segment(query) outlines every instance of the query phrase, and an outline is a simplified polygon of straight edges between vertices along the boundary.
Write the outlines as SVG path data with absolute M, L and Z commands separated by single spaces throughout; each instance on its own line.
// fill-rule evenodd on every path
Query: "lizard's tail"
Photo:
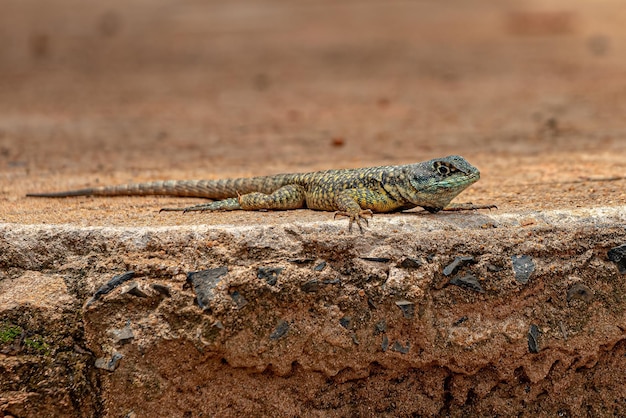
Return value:
M 152 195 L 194 197 L 213 199 L 225 199 L 252 192 L 270 193 L 289 182 L 286 175 L 264 177 L 206 180 L 183 180 L 161 181 L 146 183 L 138 183 L 115 186 L 110 186 L 46 193 L 30 193 L 25 196 L 38 197 L 55 198 L 77 196 L 135 196 Z

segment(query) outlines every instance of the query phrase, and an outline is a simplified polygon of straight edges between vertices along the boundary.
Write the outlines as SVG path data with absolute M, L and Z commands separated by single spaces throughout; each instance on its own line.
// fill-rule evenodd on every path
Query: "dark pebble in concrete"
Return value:
M 383 352 L 385 352 L 388 350 L 389 346 L 389 340 L 387 336 L 385 335 L 384 334 L 382 341 L 381 347 Z
M 134 275 L 134 271 L 129 271 L 122 274 L 114 276 L 112 279 L 98 289 L 93 296 L 88 302 L 87 305 L 89 305 L 94 302 L 100 299 L 104 295 L 109 293 L 117 287 L 123 283 L 131 279 Z
M 119 366 L 119 363 L 123 356 L 121 353 L 116 352 L 109 358 L 99 358 L 95 360 L 95 368 L 106 370 L 112 372 Z
M 314 271 L 323 271 L 327 264 L 325 261 L 322 261 L 314 267 Z
M 453 285 L 480 293 L 485 293 L 485 292 L 477 278 L 470 274 L 460 277 L 455 277 L 448 282 Z
M 110 333 L 116 343 L 121 343 L 123 344 L 128 342 L 134 338 L 134 334 L 130 326 L 126 325 L 124 328 L 118 329 L 111 329 Z
M 392 350 L 398 352 L 402 354 L 406 354 L 409 352 L 410 348 L 410 344 L 411 343 L 407 342 L 406 346 L 401 345 L 398 341 L 395 341 L 392 347 Z
M 163 295 L 167 297 L 171 297 L 171 290 L 169 286 L 164 285 L 156 283 L 155 283 L 150 286 L 154 289 L 154 290 Z
M 351 317 L 349 316 L 343 316 L 339 321 L 340 325 L 344 328 L 346 329 L 350 329 L 351 321 Z
M 138 297 L 145 298 L 149 296 L 147 293 L 140 288 L 137 282 L 132 282 L 131 284 L 130 282 L 128 289 L 126 289 L 123 293 L 132 295 Z
M 505 268 L 489 263 L 486 266 L 487 270 L 491 272 L 499 272 L 503 270 Z
M 573 299 L 578 299 L 582 300 L 586 302 L 590 302 L 593 298 L 594 294 L 593 292 L 589 287 L 582 283 L 575 283 L 568 289 L 567 294 L 567 301 L 569 302 Z
M 312 258 L 298 258 L 296 259 L 289 259 L 288 261 L 295 264 L 301 264 L 299 265 L 312 263 L 316 260 Z
M 387 325 L 385 320 L 382 320 L 375 324 L 374 331 L 374 335 L 382 334 L 386 332 L 387 330 Z
M 374 262 L 386 263 L 390 261 L 390 258 L 380 257 L 360 257 L 362 260 Z
M 617 264 L 620 273 L 625 274 L 626 272 L 626 244 L 610 249 L 607 254 L 609 260 Z
M 280 267 L 259 267 L 257 273 L 257 278 L 266 280 L 268 284 L 273 286 L 277 283 L 277 279 L 279 275 L 284 269 Z
M 539 351 L 538 341 L 539 333 L 540 332 L 538 327 L 534 324 L 532 324 L 529 329 L 528 336 L 528 344 L 529 352 L 534 353 L 538 353 Z
M 468 319 L 468 317 L 467 316 L 463 316 L 457 320 L 451 325 L 456 326 L 458 326 L 467 321 Z
M 310 293 L 315 292 L 319 290 L 319 282 L 316 278 L 312 280 L 308 281 L 301 286 L 301 290 L 305 292 Z
M 406 257 L 399 265 L 399 267 L 409 269 L 414 269 L 418 268 L 422 266 L 422 264 L 420 260 L 414 258 Z
M 450 276 L 456 273 L 460 269 L 465 266 L 475 261 L 473 257 L 469 256 L 457 256 L 452 263 L 446 266 L 443 270 L 443 274 L 446 276 Z
M 396 301 L 395 303 L 401 310 L 405 318 L 409 319 L 413 318 L 414 312 L 414 303 L 406 300 L 399 300 L 401 301 Z
M 194 292 L 195 292 L 198 305 L 203 309 L 209 306 L 214 297 L 214 289 L 220 281 L 222 276 L 226 275 L 228 272 L 228 268 L 225 266 L 217 268 L 193 272 L 189 272 L 187 275 L 187 282 L 192 284 Z
M 248 302 L 245 298 L 240 292 L 236 291 L 235 291 L 230 294 L 230 295 L 232 299 L 235 303 L 236 304 L 238 309 L 242 308 L 248 304 Z
M 270 334 L 270 339 L 273 340 L 277 340 L 285 336 L 290 328 L 290 324 L 288 322 L 280 319 L 274 331 Z
M 527 255 L 523 255 L 519 256 L 515 255 L 511 257 L 513 269 L 516 281 L 523 284 L 527 283 L 535 269 L 535 265 L 533 259 Z

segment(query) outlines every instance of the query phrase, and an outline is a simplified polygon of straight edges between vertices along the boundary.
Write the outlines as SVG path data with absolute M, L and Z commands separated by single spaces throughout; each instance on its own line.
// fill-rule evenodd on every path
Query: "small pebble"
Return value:
M 392 350 L 398 352 L 402 354 L 406 354 L 409 352 L 410 348 L 410 344 L 411 343 L 407 342 L 406 346 L 402 346 L 398 341 L 395 341 L 392 347 Z
M 319 290 L 319 282 L 317 279 L 314 279 L 310 280 L 305 283 L 300 287 L 302 291 L 309 293 L 316 292 Z
M 384 334 L 382 341 L 381 347 L 383 352 L 385 352 L 388 350 L 389 346 L 389 340 L 387 336 L 385 335 Z
M 235 291 L 230 294 L 230 296 L 237 306 L 238 309 L 242 309 L 244 307 L 248 304 L 248 302 L 243 295 L 241 295 L 239 291 Z
M 479 293 L 485 293 L 485 292 L 477 278 L 470 274 L 460 277 L 455 277 L 449 281 L 450 284 Z
M 385 320 L 382 320 L 375 324 L 374 331 L 374 335 L 382 334 L 386 332 L 387 330 L 387 325 Z
M 626 244 L 610 249 L 607 254 L 608 259 L 616 264 L 620 273 L 625 274 L 626 272 Z
M 315 259 L 311 258 L 298 258 L 296 259 L 289 259 L 288 261 L 295 264 L 307 264 L 311 263 L 315 261 Z
M 409 269 L 415 269 L 421 267 L 422 265 L 421 261 L 417 259 L 407 257 L 400 263 L 399 267 Z
M 274 286 L 277 282 L 278 277 L 283 270 L 283 268 L 279 267 L 259 267 L 257 273 L 257 278 L 266 280 L 269 285 Z
M 115 276 L 105 284 L 98 289 L 93 296 L 87 303 L 87 307 L 102 297 L 102 296 L 107 294 L 123 283 L 131 279 L 134 275 L 134 271 L 128 271 L 124 273 Z
M 344 328 L 346 329 L 350 329 L 351 321 L 351 317 L 349 316 L 343 316 L 339 321 L 340 325 Z
M 401 301 L 396 301 L 395 303 L 401 310 L 405 318 L 409 319 L 413 318 L 414 312 L 414 303 L 406 300 L 399 300 Z
M 123 357 L 122 353 L 114 352 L 110 358 L 99 358 L 95 360 L 95 367 L 101 369 L 106 370 L 111 372 L 115 371 L 118 366 L 120 361 Z
M 527 255 L 523 255 L 519 256 L 515 255 L 511 257 L 514 274 L 517 281 L 522 284 L 526 284 L 529 280 L 531 276 L 535 269 L 535 265 L 533 259 Z
M 443 274 L 446 276 L 450 276 L 456 273 L 460 269 L 465 266 L 471 263 L 475 262 L 474 257 L 468 256 L 457 256 L 452 263 L 446 266 L 443 270 Z
M 121 293 L 125 294 L 129 294 L 138 297 L 145 298 L 149 296 L 146 292 L 142 290 L 137 282 L 131 282 L 128 288 L 123 292 Z
M 325 261 L 322 261 L 314 267 L 314 271 L 323 271 L 327 264 Z
M 584 301 L 588 303 L 593 299 L 594 295 L 593 291 L 589 287 L 582 283 L 575 283 L 568 289 L 567 294 L 567 302 L 569 302 L 573 299 L 579 299 Z
M 273 340 L 277 340 L 285 336 L 290 328 L 290 324 L 288 322 L 280 319 L 274 331 L 270 334 L 270 339 Z
M 456 326 L 458 326 L 467 321 L 468 319 L 468 317 L 467 316 L 463 316 L 457 320 L 451 325 Z
M 196 300 L 200 308 L 204 309 L 208 307 L 215 296 L 214 294 L 214 290 L 221 280 L 222 277 L 228 273 L 228 268 L 224 266 L 217 268 L 193 272 L 189 272 L 187 275 L 187 282 L 192 284 L 193 289 L 196 295 Z
M 486 265 L 487 270 L 491 272 L 499 272 L 503 270 L 505 268 L 489 263 Z
M 124 328 L 118 329 L 112 329 L 108 332 L 113 338 L 116 343 L 121 343 L 123 344 L 128 342 L 134 338 L 134 334 L 130 326 L 126 325 Z
M 171 288 L 168 286 L 156 283 L 155 283 L 151 285 L 151 286 L 154 290 L 163 295 L 167 297 L 171 297 Z
M 534 353 L 538 353 L 539 351 L 538 343 L 538 339 L 540 331 L 536 324 L 532 324 L 529 329 L 528 336 L 528 344 L 529 352 Z
M 360 257 L 362 260 L 369 261 L 373 262 L 386 263 L 390 261 L 390 258 L 382 257 Z

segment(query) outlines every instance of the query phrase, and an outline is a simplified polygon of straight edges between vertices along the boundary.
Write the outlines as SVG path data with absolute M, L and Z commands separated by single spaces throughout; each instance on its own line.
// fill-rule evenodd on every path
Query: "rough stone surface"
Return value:
M 338 233 L 346 225 L 305 223 L 275 227 L 213 227 L 122 228 L 0 225 L 0 264 L 11 267 L 11 277 L 4 278 L 0 323 L 18 327 L 46 342 L 46 353 L 36 353 L 24 343 L 3 342 L 2 367 L 19 375 L 18 363 L 26 361 L 57 364 L 60 351 L 70 358 L 60 363 L 82 379 L 83 388 L 54 392 L 67 406 L 85 399 L 84 412 L 91 406 L 110 416 L 194 413 L 201 414 L 254 412 L 262 415 L 321 414 L 455 415 L 518 414 L 520 405 L 536 413 L 574 413 L 591 405 L 595 414 L 623 411 L 623 376 L 605 371 L 626 365 L 625 283 L 616 265 L 607 258 L 607 251 L 626 239 L 626 209 L 621 207 L 533 214 L 543 220 L 540 226 L 520 227 L 518 217 L 502 214 L 454 214 L 424 219 L 402 216 L 375 223 L 363 236 Z M 460 244 L 476 262 L 471 267 L 485 293 L 477 293 L 458 286 L 439 287 L 445 267 Z M 197 304 L 197 287 L 189 284 L 187 272 L 209 270 L 223 273 L 204 309 Z M 532 254 L 537 270 L 526 284 L 517 281 L 511 267 L 494 273 L 486 266 L 511 264 L 511 254 Z M 5 413 L 33 415 L 34 398 L 17 398 L 11 395 L 20 385 L 6 382 L 2 392 Z M 136 272 L 132 282 L 121 285 L 89 305 L 85 303 L 102 284 L 128 269 Z M 258 278 L 259 267 L 285 265 L 275 285 Z M 295 257 L 327 262 L 325 270 L 316 271 L 313 264 L 287 263 Z M 419 267 L 393 267 L 408 258 L 422 259 L 428 253 L 430 260 Z M 594 298 L 570 297 L 573 284 L 592 291 Z M 364 261 L 363 255 L 385 252 L 387 263 Z M 132 285 L 146 289 L 147 297 L 138 297 L 125 290 Z M 19 256 L 26 248 L 42 248 L 35 259 Z M 302 285 L 314 279 L 320 284 L 314 292 L 302 291 Z M 170 296 L 151 290 L 155 285 L 169 287 Z M 402 280 L 393 279 L 394 270 L 403 271 Z M 497 228 L 482 229 L 484 221 L 496 224 Z M 44 396 L 37 385 L 30 396 Z M 84 335 L 67 332 L 84 326 Z M 330 229 L 324 239 L 318 239 L 321 229 Z M 247 301 L 242 307 L 234 293 Z M 558 390 L 560 397 L 544 396 Z M 247 388 L 244 398 L 237 386 Z M 43 240 L 54 233 L 56 240 Z

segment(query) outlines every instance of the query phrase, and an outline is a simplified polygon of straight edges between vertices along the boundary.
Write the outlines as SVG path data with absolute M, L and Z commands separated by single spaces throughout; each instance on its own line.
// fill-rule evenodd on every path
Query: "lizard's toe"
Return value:
M 360 232 L 363 233 L 363 227 L 360 220 L 364 220 L 366 226 L 369 226 L 367 215 L 371 219 L 373 216 L 373 212 L 368 209 L 366 210 L 361 210 L 357 212 L 337 211 L 334 215 L 334 220 L 339 216 L 344 216 L 349 218 L 349 224 L 348 229 L 351 233 L 353 224 L 356 223 L 359 228 Z

